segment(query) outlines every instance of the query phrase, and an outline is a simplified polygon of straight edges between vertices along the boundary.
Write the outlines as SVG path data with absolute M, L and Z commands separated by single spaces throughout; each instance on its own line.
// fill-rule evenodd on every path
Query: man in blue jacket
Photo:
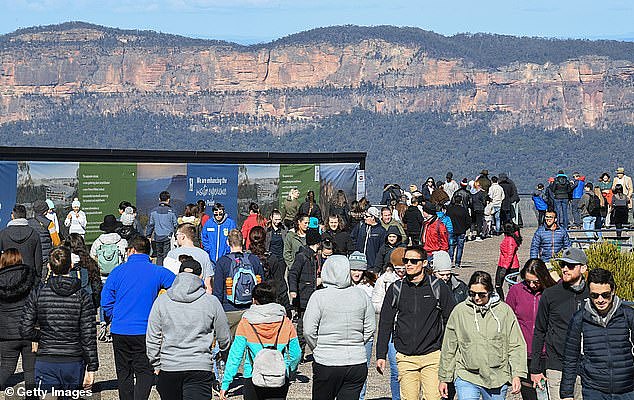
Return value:
M 378 254 L 382 245 L 384 244 L 387 234 L 386 230 L 379 224 L 381 213 L 376 207 L 369 207 L 364 216 L 364 221 L 355 226 L 352 231 L 351 236 L 356 246 L 356 250 L 365 254 L 368 266 L 376 268 L 379 263 L 377 262 Z
M 175 274 L 165 268 L 151 263 L 149 258 L 150 242 L 145 237 L 137 236 L 128 244 L 127 261 L 113 269 L 106 281 L 102 290 L 101 305 L 106 320 L 111 321 L 111 330 L 118 385 L 119 400 L 139 400 L 148 398 L 154 381 L 154 373 L 146 354 L 146 334 L 149 316 L 153 303 L 161 289 L 169 288 L 175 278 Z
M 178 220 L 176 215 L 170 205 L 170 193 L 166 191 L 162 191 L 159 196 L 160 203 L 156 208 L 151 211 L 148 224 L 146 228 L 146 237 L 151 238 L 154 234 L 154 241 L 156 245 L 156 261 L 157 265 L 163 265 L 163 261 L 170 250 L 171 242 L 172 237 L 178 224 Z
M 229 232 L 237 227 L 235 222 L 226 214 L 224 206 L 220 203 L 215 203 L 212 208 L 213 212 L 213 218 L 209 218 L 202 229 L 201 239 L 203 247 L 209 254 L 210 260 L 216 264 L 220 257 L 230 252 L 230 248 L 227 240 Z
M 545 223 L 536 230 L 531 243 L 530 254 L 530 258 L 540 258 L 546 263 L 564 248 L 569 248 L 572 244 L 566 229 L 558 225 L 557 214 L 554 210 L 550 210 L 545 213 Z
M 582 228 L 582 218 L 580 214 L 579 207 L 580 200 L 584 193 L 585 177 L 578 172 L 574 172 L 573 175 L 572 187 L 571 200 L 571 204 L 573 220 L 573 224 L 575 228 Z
M 634 332 L 634 309 L 623 305 L 621 299 L 615 294 L 616 284 L 611 272 L 601 268 L 595 268 L 588 273 L 589 296 L 583 308 L 574 314 L 568 329 L 564 353 L 562 377 L 560 388 L 560 397 L 565 400 L 573 399 L 573 388 L 578 372 L 581 378 L 583 399 L 599 400 L 608 399 L 634 399 L 634 349 L 632 332 Z

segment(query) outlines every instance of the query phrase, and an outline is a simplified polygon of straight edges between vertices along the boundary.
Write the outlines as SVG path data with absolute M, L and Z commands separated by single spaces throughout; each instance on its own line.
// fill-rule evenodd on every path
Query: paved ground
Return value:
M 480 242 L 467 242 L 465 248 L 463 259 L 463 267 L 460 271 L 460 279 L 467 281 L 472 273 L 477 270 L 484 270 L 494 275 L 498 260 L 500 237 L 496 237 Z M 97 390 L 102 399 L 117 399 L 116 379 L 111 345 L 99 343 L 99 353 L 101 368 L 97 375 Z M 390 399 L 389 376 L 381 376 L 374 370 L 374 360 L 370 371 L 366 399 Z M 310 364 L 304 364 L 300 366 L 298 381 L 291 386 L 289 399 L 311 399 L 311 379 L 312 373 Z M 523 230 L 524 243 L 520 248 L 519 258 L 521 263 L 528 259 L 530 244 L 534 228 Z M 240 388 L 236 387 L 231 393 L 235 399 L 240 399 Z M 151 399 L 159 399 L 158 393 L 153 389 Z M 12 382 L 22 378 L 22 374 L 18 374 Z

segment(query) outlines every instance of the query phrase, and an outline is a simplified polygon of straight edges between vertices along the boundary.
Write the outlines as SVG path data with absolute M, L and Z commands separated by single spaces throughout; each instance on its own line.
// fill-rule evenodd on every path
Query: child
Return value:
M 72 203 L 72 210 L 67 216 L 65 222 L 65 226 L 69 228 L 69 234 L 77 233 L 84 237 L 86 231 L 85 230 L 87 222 L 86 218 L 86 214 L 80 210 L 81 204 L 78 198 L 75 198 Z
M 519 229 L 513 222 L 508 222 L 503 225 L 504 237 L 500 245 L 500 253 L 495 282 L 496 290 L 502 300 L 504 300 L 503 285 L 505 277 L 509 274 L 519 271 L 518 249 L 522 242 L 522 238 L 520 234 Z
M 20 328 L 23 337 L 38 343 L 35 366 L 36 384 L 43 389 L 51 388 L 69 390 L 84 388 L 89 389 L 94 381 L 94 373 L 98 370 L 99 364 L 97 354 L 95 311 L 91 296 L 82 288 L 80 279 L 69 276 L 71 265 L 71 250 L 63 246 L 51 250 L 48 266 L 52 275 L 45 285 L 31 292 L 24 307 L 24 315 Z

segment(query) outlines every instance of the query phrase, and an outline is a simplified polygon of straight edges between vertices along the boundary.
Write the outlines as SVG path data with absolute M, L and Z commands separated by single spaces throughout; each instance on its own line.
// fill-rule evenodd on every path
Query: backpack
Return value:
M 443 310 L 440 304 L 440 282 L 438 278 L 428 275 L 428 279 L 434 296 L 436 300 L 436 307 L 439 311 Z M 395 281 L 392 287 L 393 292 L 392 307 L 398 309 L 399 304 L 400 300 L 400 296 L 402 291 L 403 280 L 401 279 L 396 281 Z
M 281 351 L 277 349 L 278 340 L 285 318 L 283 317 L 281 322 L 273 345 L 265 346 L 262 342 L 260 337 L 255 327 L 250 322 L 249 324 L 252 328 L 262 348 L 253 358 L 251 350 L 247 345 L 247 353 L 252 361 L 252 384 L 258 387 L 269 388 L 278 388 L 284 386 L 287 374 L 286 371 L 287 369 L 284 354 L 286 347 Z
M 589 199 L 587 207 L 587 211 L 589 215 L 592 215 L 596 209 L 597 210 L 600 206 L 600 201 L 597 196 L 593 194 L 589 194 Z
M 533 195 L 532 198 L 534 205 L 535 209 L 539 211 L 545 211 L 549 208 L 547 203 L 541 196 L 537 195 Z
M 247 305 L 252 303 L 252 293 L 254 288 L 258 282 L 256 275 L 249 259 L 249 253 L 246 251 L 242 257 L 238 257 L 233 253 L 226 254 L 231 260 L 229 277 L 227 280 L 231 279 L 231 282 L 226 282 L 228 287 L 227 294 L 227 300 L 233 304 L 238 305 Z
M 121 240 L 120 238 L 116 243 L 105 244 L 101 244 L 96 251 L 97 256 L 97 260 L 100 270 L 102 274 L 107 276 L 112 270 L 123 262 L 123 256 L 120 251 L 118 245 Z

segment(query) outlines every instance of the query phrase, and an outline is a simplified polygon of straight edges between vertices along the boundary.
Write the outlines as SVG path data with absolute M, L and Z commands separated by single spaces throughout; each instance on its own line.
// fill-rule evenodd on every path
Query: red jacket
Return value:
M 248 251 L 250 245 L 249 234 L 252 228 L 256 226 L 260 226 L 265 227 L 267 222 L 265 218 L 262 218 L 262 223 L 258 225 L 258 214 L 250 214 L 244 222 L 241 230 L 243 237 L 245 241 L 245 247 Z
M 517 254 L 519 247 L 515 240 L 512 236 L 505 235 L 500 245 L 500 254 L 498 262 L 498 266 L 502 267 L 506 269 L 511 268 L 519 268 L 519 262 Z
M 424 222 L 421 238 L 421 243 L 423 243 L 423 248 L 430 257 L 432 252 L 441 250 L 448 251 L 449 245 L 449 235 L 446 226 L 435 216 Z

